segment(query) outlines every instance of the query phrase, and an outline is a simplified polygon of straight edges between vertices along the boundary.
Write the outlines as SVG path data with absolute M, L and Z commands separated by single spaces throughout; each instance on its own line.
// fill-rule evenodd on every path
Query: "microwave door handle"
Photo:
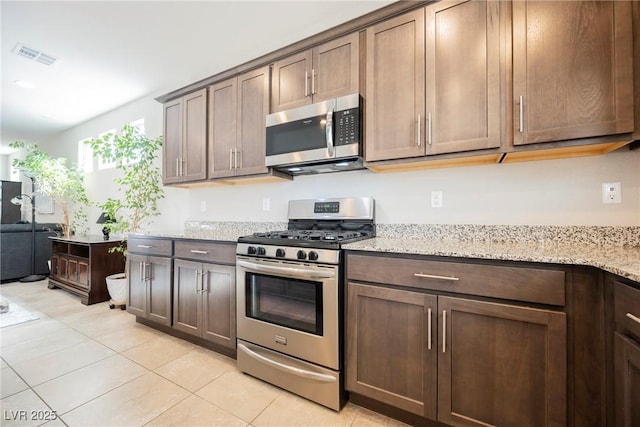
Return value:
M 279 274 L 283 276 L 308 278 L 311 279 L 319 279 L 335 277 L 335 272 L 331 270 L 320 270 L 291 267 L 283 267 L 275 265 L 273 266 L 253 263 L 242 260 L 237 260 L 237 266 L 243 267 L 252 271 L 266 273 Z
M 327 112 L 326 119 L 326 125 L 325 130 L 327 150 L 328 157 L 331 158 L 335 157 L 335 153 L 333 135 L 333 110 L 331 109 Z

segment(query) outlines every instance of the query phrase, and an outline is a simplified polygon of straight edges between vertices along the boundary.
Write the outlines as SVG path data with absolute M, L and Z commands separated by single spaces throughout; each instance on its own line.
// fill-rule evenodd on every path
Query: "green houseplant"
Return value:
M 158 201 L 164 197 L 164 191 L 161 185 L 161 173 L 156 161 L 162 145 L 162 136 L 150 139 L 137 128 L 126 124 L 120 133 L 105 135 L 87 142 L 93 150 L 94 155 L 100 156 L 104 161 L 115 162 L 120 176 L 113 181 L 118 187 L 120 198 L 109 198 L 98 206 L 114 221 L 104 225 L 112 232 L 123 236 L 123 244 L 113 249 L 126 256 L 126 246 L 124 242 L 127 234 L 137 233 L 154 217 L 159 215 Z M 108 278 L 107 282 L 112 299 L 112 307 L 114 299 L 118 305 L 124 305 L 123 299 L 118 300 L 113 294 L 124 295 L 126 284 L 126 274 L 129 265 L 125 262 L 125 273 Z
M 44 152 L 35 144 L 26 143 L 21 140 L 10 144 L 12 148 L 25 150 L 24 158 L 15 158 L 12 163 L 14 167 L 19 169 L 33 180 L 37 185 L 37 193 L 47 196 L 62 210 L 63 220 L 60 224 L 64 237 L 69 238 L 73 231 L 78 232 L 85 231 L 87 221 L 86 208 L 90 203 L 84 187 L 83 176 L 74 164 L 69 167 L 65 158 L 53 158 Z

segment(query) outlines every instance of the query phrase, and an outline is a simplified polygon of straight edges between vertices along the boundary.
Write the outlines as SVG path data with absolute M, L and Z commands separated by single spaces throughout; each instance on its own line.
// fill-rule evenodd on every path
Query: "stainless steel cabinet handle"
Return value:
M 181 176 L 180 169 L 180 159 L 178 156 L 176 159 L 176 174 L 177 176 Z
M 446 310 L 443 310 L 443 346 L 442 350 L 444 354 L 446 351 L 446 320 L 447 314 Z
M 626 313 L 626 317 L 630 319 L 639 324 L 640 324 L 640 318 L 630 313 Z
M 431 113 L 428 113 L 428 144 L 431 145 L 432 143 L 432 118 Z
M 519 132 L 522 133 L 524 132 L 524 112 L 523 97 L 521 94 L 519 97 Z
M 417 147 L 420 147 L 421 145 L 421 116 L 419 113 L 417 116 Z
M 308 85 L 309 75 L 308 77 L 308 72 L 305 71 L 305 97 L 307 97 L 309 96 Z
M 234 169 L 233 163 L 234 153 L 234 149 L 232 148 L 230 148 L 229 167 L 229 169 Z
M 193 249 L 189 251 L 191 252 L 189 253 L 200 254 L 205 254 L 205 255 L 209 253 L 209 251 L 197 250 Z
M 238 169 L 242 168 L 242 163 L 241 165 L 242 158 L 240 150 L 236 148 L 235 151 L 235 165 L 236 169 Z
M 330 110 L 327 112 L 326 119 L 325 133 L 327 150 L 328 157 L 334 158 L 335 153 L 333 137 L 333 110 Z
M 194 283 L 195 287 L 195 291 L 196 293 L 200 293 L 201 291 L 201 289 L 199 277 L 200 271 L 198 270 L 195 271 L 194 279 L 195 279 Z
M 143 262 L 139 262 L 139 274 L 140 280 L 142 283 L 144 277 L 143 266 Z
M 210 272 L 206 271 L 201 273 L 201 292 L 204 293 L 208 292 L 208 288 L 207 286 L 206 279 L 209 273 Z
M 312 89 L 311 92 L 312 95 L 315 95 L 316 92 L 315 87 L 315 75 L 316 77 L 315 69 L 313 69 L 312 70 L 311 88 Z
M 428 350 L 432 350 L 432 311 L 429 307 L 428 312 L 427 326 L 428 332 Z
M 138 248 L 149 249 L 153 247 L 150 245 L 140 245 L 141 244 L 137 245 Z
M 458 281 L 459 279 L 458 277 L 448 276 L 433 275 L 421 273 L 414 273 L 415 277 L 436 279 L 452 281 Z

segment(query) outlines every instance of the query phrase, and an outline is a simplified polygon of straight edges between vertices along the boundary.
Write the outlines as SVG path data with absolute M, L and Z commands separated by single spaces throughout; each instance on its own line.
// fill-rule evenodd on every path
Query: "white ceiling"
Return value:
M 314 1 L 297 0 L 283 1 L 14 1 L 0 0 L 1 72 L 2 81 L 0 154 L 5 153 L 7 144 L 16 140 L 36 142 L 139 98 L 166 93 L 230 68 L 384 6 L 393 2 L 380 0 Z M 47 66 L 11 53 L 18 42 L 57 58 L 55 65 Z M 15 84 L 16 79 L 35 84 L 35 89 L 25 89 Z

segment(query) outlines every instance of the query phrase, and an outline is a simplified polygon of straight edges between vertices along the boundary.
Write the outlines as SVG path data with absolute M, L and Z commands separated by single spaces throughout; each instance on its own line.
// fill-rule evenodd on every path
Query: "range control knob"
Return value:
M 250 255 L 255 255 L 256 253 L 256 247 L 252 246 L 248 246 L 247 250 L 247 254 Z
M 260 256 L 264 256 L 266 253 L 266 251 L 264 247 L 257 247 L 256 250 L 256 254 Z
M 297 253 L 297 259 L 302 260 L 306 259 L 307 255 L 305 251 L 301 250 L 300 249 Z
M 308 254 L 308 256 L 309 260 L 314 261 L 318 259 L 318 253 L 314 251 L 310 251 Z
M 285 250 L 280 248 L 279 247 L 276 251 L 276 257 L 285 257 Z

